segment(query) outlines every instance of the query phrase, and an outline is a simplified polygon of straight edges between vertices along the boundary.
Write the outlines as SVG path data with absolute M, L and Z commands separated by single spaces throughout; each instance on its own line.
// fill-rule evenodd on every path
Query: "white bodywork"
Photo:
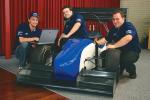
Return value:
M 94 68 L 95 68 L 95 59 L 93 59 L 89 61 L 85 61 L 86 59 L 93 58 L 95 55 L 95 45 L 96 44 L 92 43 L 90 44 L 84 48 L 81 54 L 80 63 L 80 67 L 79 71 L 82 71 L 80 70 L 86 66 L 86 70 L 87 68 L 88 70 Z M 100 55 L 100 53 L 107 49 L 105 44 L 103 47 L 104 48 L 98 48 L 98 55 Z

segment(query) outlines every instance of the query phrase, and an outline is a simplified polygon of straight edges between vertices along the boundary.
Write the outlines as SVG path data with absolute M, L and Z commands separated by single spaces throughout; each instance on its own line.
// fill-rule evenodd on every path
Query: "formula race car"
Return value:
M 114 50 L 106 50 L 106 45 L 100 46 L 94 43 L 92 39 L 69 39 L 64 45 L 61 51 L 54 58 L 54 44 L 47 44 L 37 45 L 37 47 L 32 49 L 31 52 L 30 59 L 30 63 L 17 74 L 17 82 L 20 83 L 36 85 L 40 86 L 44 86 L 56 89 L 60 89 L 64 90 L 64 89 L 73 91 L 88 92 L 93 93 L 104 94 L 112 96 L 114 94 L 119 75 L 119 57 L 116 51 Z

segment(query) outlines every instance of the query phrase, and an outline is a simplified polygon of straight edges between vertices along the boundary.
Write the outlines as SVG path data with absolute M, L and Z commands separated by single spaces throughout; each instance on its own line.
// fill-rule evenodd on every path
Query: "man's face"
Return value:
M 63 13 L 65 18 L 67 18 L 67 19 L 71 17 L 73 13 L 69 8 L 65 8 L 64 10 L 63 8 Z
M 29 24 L 33 27 L 36 27 L 38 24 L 39 19 L 36 17 L 32 17 L 34 16 L 30 17 L 30 19 L 28 19 Z
M 120 13 L 115 13 L 117 14 L 113 14 L 113 16 L 112 21 L 115 27 L 118 28 L 121 26 L 122 26 L 122 25 L 124 22 L 124 17 L 122 17 Z

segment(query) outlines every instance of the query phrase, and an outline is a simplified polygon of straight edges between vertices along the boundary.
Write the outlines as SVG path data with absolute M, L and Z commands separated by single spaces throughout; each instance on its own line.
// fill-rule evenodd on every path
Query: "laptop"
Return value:
M 55 42 L 56 36 L 57 38 L 58 30 L 56 29 L 43 29 L 39 40 L 39 41 L 36 43 L 40 45 L 43 44 L 54 44 Z

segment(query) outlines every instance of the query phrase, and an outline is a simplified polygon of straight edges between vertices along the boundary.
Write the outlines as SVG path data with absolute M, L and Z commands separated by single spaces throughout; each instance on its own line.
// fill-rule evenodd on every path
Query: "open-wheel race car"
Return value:
M 17 82 L 27 84 L 50 87 L 50 88 L 75 91 L 94 93 L 103 94 L 113 96 L 115 91 L 116 87 L 119 77 L 119 53 L 115 49 L 110 50 L 106 48 L 106 45 L 100 45 L 100 46 L 94 43 L 93 39 L 89 38 L 85 39 L 71 39 L 66 42 L 63 46 L 62 50 L 61 50 L 56 56 L 54 46 L 54 42 L 50 44 L 42 45 L 37 45 L 37 47 L 31 51 L 30 60 L 30 62 L 27 67 L 23 68 L 17 75 Z M 75 12 L 82 14 L 86 20 L 86 21 L 90 21 L 89 23 L 91 27 L 91 21 L 97 22 L 96 25 L 103 25 L 99 27 L 101 28 L 103 26 L 107 32 L 108 28 L 104 23 L 111 20 L 111 16 L 112 12 L 116 9 L 111 8 L 109 9 L 90 8 L 92 9 L 86 8 L 77 8 L 79 9 L 75 9 L 74 8 Z M 97 32 L 93 31 L 92 34 L 89 34 L 90 37 L 100 32 L 101 32 L 101 30 Z M 119 10 L 121 10 L 126 13 L 127 13 L 127 9 L 122 9 Z M 54 39 L 52 35 L 51 38 L 53 38 Z
M 64 45 L 61 51 L 54 58 L 54 44 L 49 44 L 39 45 L 31 50 L 30 59 L 30 63 L 19 72 L 18 71 L 17 78 L 17 82 L 19 83 L 36 85 L 50 87 L 56 89 L 60 89 L 64 90 L 64 89 L 73 91 L 88 92 L 103 94 L 109 95 L 113 96 L 118 80 L 119 74 L 118 76 L 119 70 L 119 60 L 118 56 L 116 56 L 115 50 L 106 50 L 106 46 L 99 46 L 94 43 L 92 39 L 69 39 Z

